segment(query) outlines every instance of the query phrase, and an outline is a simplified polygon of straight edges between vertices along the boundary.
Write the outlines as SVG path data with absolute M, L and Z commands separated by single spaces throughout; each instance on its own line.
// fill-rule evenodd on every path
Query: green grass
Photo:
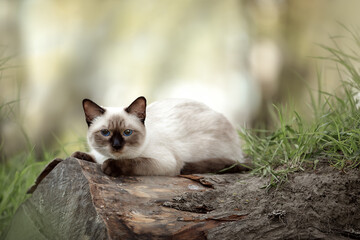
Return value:
M 33 151 L 33 147 L 28 138 L 18 118 L 20 98 L 19 94 L 20 89 L 14 98 L 15 100 L 4 102 L 5 100 L 0 97 L 0 123 L 11 121 L 16 123 L 21 132 L 26 143 L 27 143 L 25 149 L 17 154 L 7 159 L 4 153 L 4 143 L 5 139 L 0 138 L 0 236 L 9 224 L 16 210 L 25 199 L 29 197 L 26 193 L 27 189 L 34 183 L 35 179 L 44 167 L 55 155 L 50 152 L 45 152 L 41 158 L 43 160 L 39 162 Z M 1 71 L 12 67 L 7 64 L 11 58 L 0 59 L 0 75 L 1 77 Z M 0 77 L 0 81 L 4 81 L 5 80 Z
M 245 129 L 241 131 L 241 136 L 245 142 L 244 152 L 253 159 L 254 167 L 253 174 L 271 178 L 266 187 L 276 186 L 287 180 L 289 174 L 295 171 L 301 171 L 310 167 L 315 169 L 320 162 L 325 162 L 337 169 L 344 171 L 350 168 L 360 167 L 360 111 L 357 107 L 357 102 L 354 98 L 355 93 L 360 93 L 360 78 L 359 71 L 355 64 L 360 64 L 360 35 L 344 27 L 349 33 L 355 43 L 357 51 L 351 50 L 346 51 L 337 44 L 334 37 L 334 47 L 319 45 L 331 55 L 320 59 L 329 60 L 335 63 L 337 71 L 341 84 L 337 93 L 328 93 L 321 90 L 321 74 L 318 74 L 319 88 L 316 93 L 309 91 L 311 100 L 308 111 L 313 117 L 310 122 L 303 116 L 296 112 L 285 107 L 273 106 L 273 112 L 278 124 L 274 130 Z
M 4 139 L 1 139 L 0 146 L 0 151 L 2 162 L 0 160 L 0 236 L 9 224 L 13 215 L 19 206 L 29 195 L 26 195 L 27 189 L 33 184 L 35 179 L 44 167 L 55 155 L 49 152 L 44 152 L 43 157 L 41 157 L 42 161 L 35 161 L 40 159 L 36 158 L 31 145 L 26 134 L 23 130 L 22 126 L 19 125 L 23 134 L 23 137 L 27 143 L 25 149 L 21 152 L 7 159 L 6 158 L 3 152 L 3 143 Z M 19 100 L 9 101 L 11 102 L 1 103 L 0 101 L 0 121 L 5 120 L 12 120 L 13 122 L 17 122 L 16 117 L 16 109 L 18 107 Z M 1 70 L 1 63 L 0 68 Z
M 25 150 L 12 157 L 4 162 L 0 162 L 0 237 L 10 224 L 12 218 L 20 204 L 32 195 L 26 194 L 26 192 L 34 183 L 36 178 L 44 168 L 46 164 L 55 158 L 60 156 L 70 156 L 66 152 L 66 147 L 59 141 L 59 147 L 63 151 L 53 151 L 42 149 L 42 156 L 35 155 L 33 149 Z M 2 149 L 0 145 L 0 152 Z M 78 141 L 76 144 L 79 145 Z
M 35 179 L 47 163 L 52 158 L 39 162 L 37 162 L 33 153 L 25 152 L 13 157 L 5 163 L 1 163 L 0 174 L 0 236 L 10 222 L 13 215 L 18 207 L 25 199 L 29 197 L 26 193 L 27 189 L 33 184 Z
M 26 192 L 34 183 L 36 178 L 39 174 L 50 161 L 57 157 L 70 156 L 67 152 L 67 145 L 75 145 L 79 146 L 83 141 L 80 138 L 78 141 L 67 144 L 64 144 L 55 136 L 59 150 L 50 150 L 43 147 L 41 157 L 39 154 L 35 154 L 34 147 L 22 126 L 20 122 L 17 124 L 21 131 L 26 143 L 26 145 L 22 151 L 17 154 L 7 158 L 3 154 L 3 145 L 0 141 L 0 152 L 4 161 L 0 163 L 0 237 L 10 224 L 12 217 L 21 203 L 31 196 L 26 194 Z M 19 103 L 19 99 L 2 104 L 0 102 L 0 119 L 11 119 L 14 123 L 18 121 L 15 109 L 20 106 L 14 106 Z
M 22 150 L 15 155 L 7 156 L 4 153 L 4 140 L 0 131 L 0 238 L 9 225 L 14 214 L 21 203 L 31 196 L 25 193 L 32 186 L 40 172 L 44 169 L 45 165 L 55 158 L 69 156 L 68 148 L 73 148 L 76 146 L 84 147 L 86 141 L 82 137 L 75 141 L 64 144 L 56 135 L 52 135 L 58 144 L 55 150 L 44 147 L 35 154 L 35 146 L 30 140 L 23 126 L 20 105 L 21 101 L 21 82 L 16 82 L 17 91 L 12 100 L 4 100 L 0 95 L 0 124 L 10 121 L 16 125 L 20 132 L 21 136 L 18 136 L 18 140 L 23 139 L 25 143 Z M 0 89 L 5 80 L 1 78 L 1 71 L 14 67 L 7 64 L 11 58 L 7 58 L 1 59 L 0 55 Z M 14 79 L 7 79 L 6 80 L 11 81 Z

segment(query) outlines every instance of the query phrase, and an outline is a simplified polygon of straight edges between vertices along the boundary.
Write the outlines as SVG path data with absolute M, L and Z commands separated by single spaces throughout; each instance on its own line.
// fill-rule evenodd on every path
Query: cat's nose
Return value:
M 116 138 L 113 140 L 112 147 L 116 150 L 120 150 L 123 146 L 122 140 L 121 142 L 120 140 Z
M 120 145 L 113 145 L 112 147 L 116 150 L 118 150 L 122 148 L 122 146 Z

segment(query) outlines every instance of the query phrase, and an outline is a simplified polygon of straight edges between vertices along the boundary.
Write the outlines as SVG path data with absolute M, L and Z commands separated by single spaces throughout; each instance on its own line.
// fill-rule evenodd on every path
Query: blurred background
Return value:
M 320 71 L 323 76 L 323 89 L 330 91 L 338 86 L 338 77 L 329 63 L 311 57 L 327 55 L 316 43 L 332 45 L 332 36 L 344 36 L 346 31 L 339 23 L 352 27 L 357 27 L 359 20 L 360 1 L 322 0 L 313 1 L 257 0 L 181 0 L 175 1 L 145 0 L 94 1 L 90 0 L 0 0 L 0 158 L 5 159 L 28 147 L 38 153 L 45 149 L 63 149 L 63 155 L 82 149 L 87 129 L 81 105 L 82 98 L 89 98 L 103 106 L 125 106 L 141 95 L 146 96 L 149 103 L 163 98 L 184 97 L 202 101 L 216 110 L 225 114 L 237 128 L 269 124 L 268 106 L 274 103 L 279 104 L 291 102 L 303 115 L 310 114 L 303 106 L 308 102 L 308 89 L 317 89 L 317 75 Z M 337 43 L 347 45 L 346 39 L 338 38 Z

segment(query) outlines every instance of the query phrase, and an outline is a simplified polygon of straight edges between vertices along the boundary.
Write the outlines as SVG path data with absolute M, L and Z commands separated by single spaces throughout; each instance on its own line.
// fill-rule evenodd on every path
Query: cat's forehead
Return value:
M 112 129 L 123 128 L 125 125 L 126 118 L 128 117 L 124 109 L 118 108 L 110 108 L 104 107 L 105 111 L 106 110 L 104 114 L 99 116 L 93 121 L 92 125 L 92 129 L 110 128 Z
M 125 127 L 125 121 L 124 116 L 123 116 L 119 114 L 113 114 L 107 117 L 107 122 L 106 122 L 108 130 L 109 129 L 121 129 Z
M 127 113 L 124 108 L 106 108 L 105 117 L 103 124 L 109 129 L 122 129 L 130 127 L 136 128 L 136 126 L 140 127 L 140 129 L 142 124 L 141 124 L 135 116 Z
M 124 108 L 103 107 L 106 110 L 104 114 L 96 119 L 93 124 L 92 129 L 99 129 L 106 128 L 112 130 L 124 130 L 124 128 L 143 129 L 144 125 L 133 115 L 127 113 Z
M 102 124 L 105 124 L 107 128 L 112 129 L 121 129 L 125 127 L 127 121 L 128 115 L 125 111 L 124 108 L 116 108 L 108 107 L 107 109 L 106 107 L 105 118 L 105 122 Z

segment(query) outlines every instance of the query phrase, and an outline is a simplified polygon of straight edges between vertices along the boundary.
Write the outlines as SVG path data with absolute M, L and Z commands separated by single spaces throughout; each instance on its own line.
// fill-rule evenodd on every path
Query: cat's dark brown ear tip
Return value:
M 105 110 L 93 101 L 89 99 L 85 98 L 86 99 L 83 99 L 82 103 L 84 110 L 88 107 L 96 108 L 102 112 L 103 114 L 105 111 Z
M 147 106 L 147 101 L 145 97 L 143 96 L 141 96 L 137 98 L 134 102 L 139 101 L 137 102 L 142 102 L 142 105 L 144 109 L 144 112 Z
M 85 109 L 85 105 L 88 103 L 95 103 L 91 100 L 86 98 L 82 100 L 82 105 Z
M 90 126 L 94 118 L 95 118 L 105 113 L 105 109 L 101 107 L 91 100 L 89 99 L 83 99 L 82 103 L 84 112 L 86 117 L 86 121 L 88 125 L 89 126 Z
M 133 108 L 137 110 L 138 111 L 145 110 L 147 102 L 146 98 L 143 96 L 141 96 L 137 98 L 130 104 L 130 106 L 126 108 L 127 113 L 128 112 L 131 112 L 132 107 Z
M 127 113 L 132 114 L 138 117 L 142 123 L 144 123 L 146 115 L 146 98 L 142 96 L 140 96 L 129 105 L 125 110 Z
M 141 96 L 136 99 L 139 100 L 140 99 L 145 102 L 145 106 L 147 101 L 146 98 L 143 96 Z

